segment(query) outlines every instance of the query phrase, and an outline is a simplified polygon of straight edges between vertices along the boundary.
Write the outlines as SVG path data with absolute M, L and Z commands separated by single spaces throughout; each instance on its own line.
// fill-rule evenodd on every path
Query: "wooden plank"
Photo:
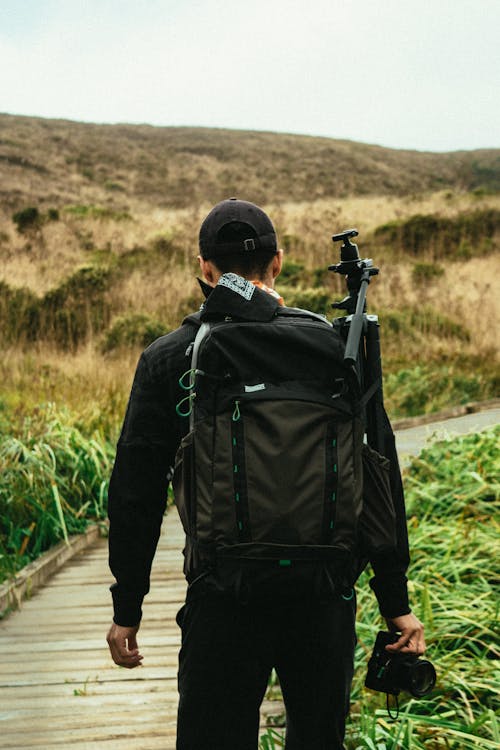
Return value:
M 112 663 L 105 641 L 105 635 L 112 618 L 111 598 L 108 589 L 113 580 L 107 566 L 107 544 L 103 539 L 93 548 L 74 558 L 56 574 L 47 586 L 25 601 L 21 610 L 0 621 L 0 647 L 5 657 L 0 664 L 0 746 L 3 750 L 19 748 L 61 749 L 108 748 L 112 750 L 174 748 L 177 701 L 177 655 L 180 644 L 180 632 L 175 622 L 175 614 L 183 603 L 186 587 L 182 573 L 182 533 L 174 511 L 166 519 L 152 574 L 153 595 L 144 605 L 145 616 L 140 642 L 147 664 L 133 671 L 121 669 Z
M 152 571 L 151 593 L 146 599 L 139 641 L 146 663 L 136 670 L 121 669 L 112 663 L 104 639 L 112 617 L 111 597 L 108 590 L 113 578 L 108 569 L 106 540 L 99 540 L 93 547 L 74 557 L 41 589 L 24 602 L 22 609 L 0 621 L 0 647 L 3 657 L 0 663 L 0 750 L 34 749 L 49 750 L 151 750 L 174 750 L 177 706 L 177 662 L 181 636 L 174 617 L 184 601 L 186 586 L 182 573 L 184 537 L 176 511 L 167 515 Z M 265 702 L 261 714 L 263 723 L 267 714 L 279 714 L 282 710 L 281 704 Z
M 98 526 L 92 526 L 83 534 L 70 538 L 68 543 L 62 542 L 25 567 L 15 576 L 14 580 L 0 585 L 0 613 L 12 608 L 19 608 L 23 599 L 27 596 L 31 596 L 33 592 L 45 584 L 54 573 L 58 569 L 68 560 L 89 546 L 94 544 L 99 537 L 99 530 Z

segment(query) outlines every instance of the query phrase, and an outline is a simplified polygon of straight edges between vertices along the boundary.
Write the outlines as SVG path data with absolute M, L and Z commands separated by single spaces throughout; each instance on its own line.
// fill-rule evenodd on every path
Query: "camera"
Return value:
M 370 689 L 398 696 L 401 690 L 410 693 L 413 697 L 418 698 L 425 696 L 433 689 L 436 681 L 436 674 L 434 666 L 429 661 L 407 653 L 389 652 L 385 650 L 386 646 L 398 641 L 398 635 L 389 632 L 379 631 L 372 654 L 369 660 L 365 686 Z

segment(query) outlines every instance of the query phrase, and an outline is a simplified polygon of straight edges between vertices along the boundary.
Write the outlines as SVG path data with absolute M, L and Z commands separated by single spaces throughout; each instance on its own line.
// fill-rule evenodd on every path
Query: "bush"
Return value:
M 53 208 L 49 208 L 47 213 L 47 217 L 49 221 L 58 221 L 60 217 L 58 209 Z
M 40 312 L 39 337 L 52 340 L 63 348 L 74 349 L 92 334 L 100 332 L 108 324 L 110 316 L 110 306 L 106 296 L 111 276 L 110 269 L 88 266 L 79 269 L 58 287 L 46 293 L 39 304 Z
M 121 347 L 126 347 L 139 346 L 143 348 L 151 344 L 154 340 L 169 332 L 166 328 L 159 320 L 152 318 L 145 314 L 137 313 L 133 313 L 128 315 L 119 317 L 116 319 L 110 329 L 105 334 L 101 349 L 103 353 L 107 353 Z
M 18 232 L 22 234 L 29 230 L 38 228 L 40 224 L 41 218 L 38 208 L 34 207 L 28 207 L 13 214 L 12 220 L 16 225 Z
M 303 277 L 305 267 L 303 263 L 286 258 L 283 261 L 282 267 L 278 282 L 281 285 L 298 285 Z
M 421 262 L 414 264 L 412 270 L 412 278 L 415 284 L 423 284 L 440 277 L 444 275 L 444 268 L 438 264 L 432 263 Z
M 111 274 L 109 270 L 92 266 L 79 269 L 58 287 L 49 291 L 41 298 L 36 297 L 30 290 L 23 288 L 11 288 L 4 282 L 0 280 L 0 339 L 7 343 L 28 340 L 47 339 L 66 349 L 74 349 L 86 340 L 91 333 L 99 332 L 108 324 L 110 316 L 110 305 L 106 298 Z
M 24 338 L 31 340 L 36 338 L 39 326 L 39 300 L 28 288 L 12 288 L 6 283 L 0 280 L 0 340 L 7 344 L 18 342 Z
M 324 315 L 331 312 L 331 295 L 328 290 L 321 288 L 309 288 L 307 289 L 290 291 L 287 295 L 285 302 L 287 306 L 300 308 Z
M 453 217 L 443 217 L 436 215 L 415 215 L 407 219 L 390 222 L 377 228 L 373 234 L 376 240 L 390 246 L 395 250 L 417 256 L 429 251 L 436 258 L 460 259 L 487 254 L 495 249 L 495 238 L 500 228 L 500 211 L 496 209 L 485 209 L 469 213 L 463 213 Z

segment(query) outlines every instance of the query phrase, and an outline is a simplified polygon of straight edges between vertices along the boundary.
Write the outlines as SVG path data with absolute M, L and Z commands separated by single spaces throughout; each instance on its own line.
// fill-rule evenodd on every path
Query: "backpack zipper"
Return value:
M 239 400 L 235 400 L 231 423 L 231 441 L 233 472 L 233 486 L 236 522 L 238 539 L 239 543 L 251 541 L 246 480 L 246 472 L 244 446 L 244 429 Z

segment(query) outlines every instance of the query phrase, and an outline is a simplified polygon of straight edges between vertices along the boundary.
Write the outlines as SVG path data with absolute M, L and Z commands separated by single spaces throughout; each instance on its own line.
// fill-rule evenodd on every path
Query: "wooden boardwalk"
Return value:
M 134 670 L 121 669 L 112 663 L 104 637 L 112 617 L 111 598 L 107 588 L 112 580 L 107 564 L 107 545 L 105 540 L 73 559 L 39 592 L 23 605 L 22 609 L 0 622 L 0 749 L 24 748 L 91 750 L 174 750 L 177 698 L 177 655 L 180 643 L 180 634 L 174 618 L 185 596 L 185 584 L 182 572 L 182 533 L 176 511 L 172 509 L 166 520 L 154 564 L 151 593 L 146 599 L 139 641 L 144 658 L 144 665 Z
M 172 509 L 165 520 L 153 567 L 151 590 L 145 601 L 143 622 L 138 637 L 145 664 L 134 670 L 126 670 L 113 664 L 104 638 L 112 618 L 111 596 L 107 589 L 112 581 L 107 562 L 107 541 L 103 540 L 71 560 L 46 586 L 0 623 L 0 750 L 29 749 L 58 750 L 175 750 L 177 699 L 177 657 L 180 644 L 180 632 L 174 617 L 184 601 L 186 586 L 182 572 L 183 533 L 176 510 Z M 282 709 L 280 704 L 266 702 L 263 712 L 279 714 Z

